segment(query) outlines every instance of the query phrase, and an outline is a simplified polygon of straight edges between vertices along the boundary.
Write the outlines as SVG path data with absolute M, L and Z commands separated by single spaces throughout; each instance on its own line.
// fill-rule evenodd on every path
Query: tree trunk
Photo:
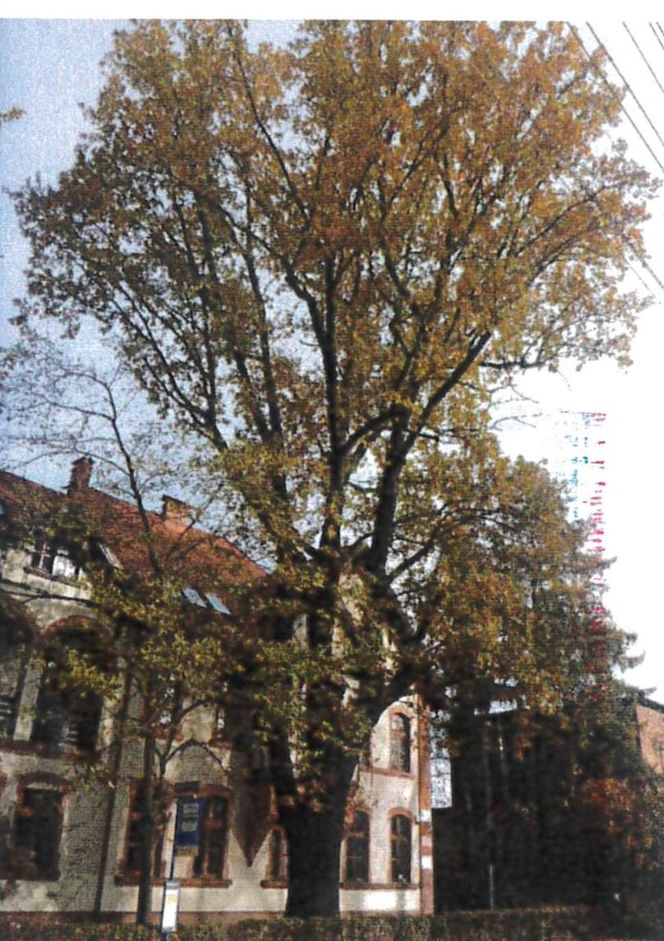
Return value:
M 289 852 L 288 894 L 285 915 L 295 917 L 306 917 L 339 914 L 340 850 L 344 827 L 344 808 L 336 806 L 319 812 L 306 808 L 300 808 L 286 824 Z
M 346 807 L 350 784 L 356 760 L 345 756 L 342 760 L 342 767 L 336 769 L 334 790 L 326 806 L 320 810 L 306 805 L 282 809 L 281 818 L 287 834 L 289 856 L 288 893 L 285 914 L 291 917 L 305 917 L 335 915 L 339 913 L 340 850 L 343 839 Z
M 136 919 L 136 924 L 145 925 L 149 924 L 152 911 L 153 858 L 155 837 L 154 778 L 154 770 L 155 748 L 154 736 L 150 733 L 146 733 L 143 748 L 143 768 L 140 835 L 140 865 Z

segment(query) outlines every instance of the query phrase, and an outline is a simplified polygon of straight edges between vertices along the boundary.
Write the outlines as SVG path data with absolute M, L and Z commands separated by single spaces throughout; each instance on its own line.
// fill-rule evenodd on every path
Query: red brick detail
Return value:
M 418 750 L 418 776 L 420 819 L 420 881 L 421 885 L 420 908 L 422 914 L 433 914 L 434 910 L 433 851 L 433 842 L 431 816 L 431 778 L 430 745 L 428 713 L 422 701 L 418 698 L 417 742 Z M 428 860 L 423 866 L 423 857 Z

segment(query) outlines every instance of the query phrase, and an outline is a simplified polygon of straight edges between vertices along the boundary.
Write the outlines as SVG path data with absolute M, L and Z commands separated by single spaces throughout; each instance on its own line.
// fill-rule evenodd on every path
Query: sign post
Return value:
M 161 929 L 162 935 L 166 938 L 177 929 L 177 921 L 178 915 L 180 882 L 172 880 L 167 880 L 164 885 L 162 908 Z
M 179 905 L 180 883 L 174 879 L 175 857 L 179 850 L 195 850 L 199 847 L 202 817 L 205 801 L 199 798 L 187 797 L 178 799 L 177 804 L 173 849 L 170 868 L 170 877 L 164 884 L 164 889 L 162 907 L 161 930 L 163 938 L 168 939 L 169 935 L 177 929 L 177 925 Z

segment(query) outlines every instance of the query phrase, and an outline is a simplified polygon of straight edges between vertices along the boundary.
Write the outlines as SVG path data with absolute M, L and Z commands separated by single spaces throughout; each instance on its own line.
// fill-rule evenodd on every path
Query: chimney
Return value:
M 192 508 L 185 502 L 171 496 L 164 494 L 162 497 L 162 511 L 161 516 L 163 521 L 168 525 L 174 525 L 176 528 L 189 526 L 192 520 L 193 512 Z
M 70 480 L 66 492 L 70 495 L 87 491 L 89 487 L 94 460 L 88 456 L 77 459 L 73 462 L 71 471 Z

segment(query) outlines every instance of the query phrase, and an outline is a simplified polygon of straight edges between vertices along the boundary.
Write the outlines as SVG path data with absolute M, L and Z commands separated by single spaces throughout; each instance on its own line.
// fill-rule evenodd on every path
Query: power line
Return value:
M 587 25 L 598 45 L 606 54 L 609 60 L 620 77 L 628 92 L 630 93 L 660 142 L 664 147 L 664 140 L 655 126 L 642 104 L 606 47 L 601 41 L 588 21 Z M 664 170 L 664 166 L 657 160 L 660 169 Z M 640 135 L 644 141 L 643 135 Z M 623 106 L 623 111 L 626 112 Z
M 568 27 L 575 37 L 596 72 L 611 92 L 612 96 L 618 101 L 622 110 L 634 128 L 660 168 L 663 168 L 661 163 L 627 110 L 623 106 L 622 102 L 612 86 L 589 52 L 573 24 L 567 23 Z M 652 268 L 646 258 L 629 239 L 625 239 L 627 244 L 634 256 L 664 294 L 664 283 Z M 599 42 L 594 32 L 595 38 Z
M 628 244 L 636 257 L 637 257 L 641 264 L 658 286 L 664 294 L 664 284 L 660 278 L 650 265 L 645 256 L 639 254 L 629 240 Z
M 664 88 L 658 78 L 644 53 L 624 21 L 622 24 L 643 60 L 657 84 L 660 90 L 664 93 Z
M 661 39 L 657 32 L 654 25 L 651 23 L 649 23 L 649 26 L 661 48 L 664 52 L 664 44 Z
M 638 279 L 645 290 L 650 294 L 652 289 L 641 276 L 628 259 L 626 259 L 627 265 L 634 276 Z
M 624 106 L 621 99 L 618 95 L 613 87 L 595 61 L 587 49 L 574 25 L 570 23 L 568 25 L 596 72 L 605 84 L 636 132 L 662 172 L 664 172 L 664 165 L 659 159 L 646 139 L 640 129 Z M 596 39 L 597 38 L 589 24 L 588 24 Z

